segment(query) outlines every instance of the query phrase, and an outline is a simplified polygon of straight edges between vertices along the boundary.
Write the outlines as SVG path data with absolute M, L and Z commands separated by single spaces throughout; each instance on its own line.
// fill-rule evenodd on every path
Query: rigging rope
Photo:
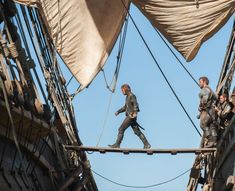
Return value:
M 17 141 L 22 142 L 21 140 L 22 136 L 23 126 L 24 122 L 23 124 L 24 116 L 24 112 L 22 108 L 23 107 L 20 107 L 21 111 L 21 115 L 20 120 L 18 123 L 18 128 L 16 134 L 17 132 L 18 138 L 19 140 Z M 16 167 L 15 165 L 17 153 L 17 148 L 15 148 L 14 156 L 13 158 L 11 170 L 12 172 L 14 171 L 14 167 Z M 22 161 L 24 157 L 25 156 L 23 156 Z M 21 163 L 20 166 L 22 165 Z
M 144 38 L 136 24 L 133 18 L 128 9 L 124 3 L 123 0 L 121 0 L 123 5 L 126 9 L 128 14 L 129 14 L 130 18 L 134 25 L 137 31 L 145 45 L 150 54 L 153 59 L 155 63 L 162 75 L 172 92 L 176 98 L 183 110 L 189 119 L 195 129 L 199 135 L 200 136 L 202 136 L 200 132 L 189 115 L 179 98 L 171 85 L 163 71 L 160 66 L 147 43 Z
M 125 20 L 125 23 L 123 29 L 123 34 L 121 31 L 120 36 L 119 45 L 119 49 L 118 53 L 117 58 L 116 68 L 111 82 L 109 86 L 106 78 L 104 70 L 102 69 L 103 74 L 107 89 L 111 91 L 112 92 L 110 96 L 108 106 L 103 123 L 101 132 L 96 145 L 97 148 L 99 144 L 103 135 L 107 122 L 107 120 L 111 104 L 112 98 L 112 93 L 116 92 L 115 91 L 118 78 L 123 54 L 126 37 L 128 24 L 129 18 L 129 16 L 127 16 Z M 80 87 L 79 87 L 74 94 L 71 95 L 71 99 L 72 99 L 79 93 Z M 67 87 L 73 78 L 72 76 L 66 86 Z M 87 151 L 88 154 L 92 154 L 94 152 L 91 152 Z M 111 89 L 111 85 L 113 84 L 113 86 Z
M 101 132 L 96 145 L 97 148 L 99 144 L 104 132 L 104 130 L 106 126 L 109 112 L 112 100 L 112 95 L 115 91 L 118 78 L 121 64 L 124 47 L 126 38 L 128 24 L 129 18 L 129 16 L 127 16 L 125 20 L 124 28 L 123 33 L 124 34 L 120 33 L 119 49 L 117 57 L 117 63 L 114 75 L 113 74 L 113 78 L 109 86 L 106 78 L 104 70 L 102 68 L 103 75 L 105 80 L 106 86 L 111 92 L 108 104 L 108 106 L 103 123 Z M 88 154 L 92 154 L 94 152 L 88 152 Z M 110 88 L 110 87 L 113 83 L 113 88 Z
M 106 85 L 106 86 L 111 92 L 109 100 L 108 106 L 103 123 L 101 132 L 96 145 L 97 148 L 99 144 L 104 132 L 104 130 L 106 126 L 109 112 L 111 104 L 112 98 L 112 93 L 114 93 L 116 88 L 117 81 L 119 74 L 122 58 L 125 42 L 127 31 L 128 24 L 129 18 L 129 16 L 127 16 L 126 21 L 123 28 L 124 28 L 123 33 L 124 34 L 120 33 L 119 48 L 118 54 L 117 57 L 117 63 L 116 68 L 114 73 L 113 78 L 109 86 L 107 80 L 105 73 L 103 69 L 101 70 L 103 73 L 104 78 Z M 88 152 L 88 154 L 92 154 L 94 152 Z M 111 85 L 113 84 L 113 86 L 111 89 Z
M 120 33 L 119 48 L 118 54 L 117 57 L 117 61 L 116 68 L 114 73 L 113 78 L 109 86 L 106 78 L 104 70 L 102 69 L 100 70 L 104 73 L 103 74 L 107 89 L 108 89 L 112 92 L 115 92 L 115 88 L 116 88 L 117 81 L 119 74 L 122 58 L 126 38 L 128 23 L 129 19 L 129 15 L 128 15 L 125 20 L 124 28 L 123 33 L 124 34 Z M 73 99 L 80 91 L 80 90 L 81 84 L 73 94 L 71 94 L 71 99 Z M 67 84 L 65 86 L 67 87 L 70 83 L 74 77 L 74 74 L 69 80 Z M 111 89 L 110 87 L 113 83 L 113 88 Z
M 125 23 L 123 28 L 123 32 L 120 33 L 119 47 L 119 51 L 118 51 L 116 67 L 112 80 L 109 86 L 107 80 L 105 73 L 103 69 L 101 70 L 103 73 L 104 78 L 106 85 L 106 86 L 113 94 L 115 91 L 117 82 L 119 74 L 122 58 L 123 53 L 124 49 L 125 42 L 126 38 L 127 30 L 128 27 L 129 15 L 125 18 Z M 113 86 L 111 89 L 111 85 L 113 84 Z
M 96 142 L 96 147 L 98 147 L 102 137 L 107 123 L 108 115 L 109 113 L 112 100 L 112 97 L 113 93 L 111 93 L 110 96 L 107 109 L 103 123 L 101 132 L 98 139 L 97 144 Z M 93 151 L 85 151 L 89 154 L 93 154 L 95 152 Z
M 113 92 L 112 94 L 111 92 L 110 96 L 107 110 L 105 116 L 102 127 L 102 130 L 96 145 L 97 148 L 99 144 L 102 136 L 103 136 L 104 130 L 106 126 L 109 112 L 111 104 Z
M 7 111 L 9 117 L 10 123 L 12 134 L 13 140 L 15 144 L 19 157 L 20 162 L 23 168 L 23 173 L 26 178 L 27 178 L 27 183 L 28 181 L 29 183 L 28 178 L 26 171 L 26 167 L 25 164 L 23 160 L 23 155 L 21 151 L 19 143 L 17 137 L 15 129 L 15 127 L 11 112 L 9 101 L 7 95 L 6 90 L 2 77 L 0 77 L 0 81 L 3 92 L 5 102 Z
M 32 57 L 30 52 L 28 43 L 27 42 L 26 36 L 26 32 L 24 32 L 25 30 L 25 26 L 24 28 L 20 18 L 19 12 L 17 10 L 16 16 L 16 20 L 19 30 L 20 33 L 23 41 L 24 43 L 25 48 L 28 56 L 28 61 L 33 59 L 32 58 Z M 37 72 L 34 66 L 32 69 L 34 73 L 38 84 L 44 99 L 44 100 L 48 107 L 49 106 L 48 101 L 46 97 L 46 95 L 43 89 L 42 84 L 40 80 Z M 30 33 L 28 30 L 28 35 L 30 35 Z
M 122 58 L 124 48 L 126 37 L 127 29 L 129 18 L 129 16 L 127 16 L 126 21 L 124 25 L 124 28 L 123 35 L 120 33 L 119 49 L 117 57 L 117 63 L 113 78 L 109 86 L 107 80 L 105 74 L 103 69 L 100 70 L 103 72 L 104 80 L 105 80 L 106 86 L 111 92 L 114 92 L 116 87 L 118 77 L 120 69 Z M 72 95 L 71 93 L 71 99 L 72 99 L 80 92 L 81 84 L 80 85 L 77 89 Z M 74 74 L 69 80 L 67 84 L 65 86 L 67 87 L 70 83 L 74 77 Z M 110 86 L 113 82 L 114 80 L 114 84 L 112 89 L 111 90 Z
M 74 75 L 72 75 L 68 82 L 65 86 L 67 88 L 70 83 L 74 77 Z
M 166 41 L 165 40 L 160 33 L 152 23 L 151 24 L 152 26 L 156 32 L 168 48 L 170 51 L 174 56 L 186 72 L 187 74 L 188 72 L 188 74 L 196 84 L 199 88 L 200 87 L 197 81 L 187 69 L 180 60 L 174 52 L 170 47 Z
M 91 170 L 93 173 L 102 178 L 105 179 L 105 180 L 117 185 L 124 187 L 131 188 L 141 189 L 145 188 L 149 188 L 159 186 L 165 184 L 166 184 L 175 180 L 179 178 L 187 173 L 191 170 L 191 168 L 189 169 L 175 177 L 165 181 L 159 183 L 151 184 L 153 185 L 139 186 L 128 185 L 120 183 L 119 183 L 108 178 L 98 173 L 92 169 Z

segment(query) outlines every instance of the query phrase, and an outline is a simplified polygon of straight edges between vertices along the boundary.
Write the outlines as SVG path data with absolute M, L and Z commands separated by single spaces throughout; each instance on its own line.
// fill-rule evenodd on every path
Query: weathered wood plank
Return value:
M 165 149 L 148 149 L 130 148 L 116 148 L 102 147 L 98 147 L 80 146 L 75 146 L 68 145 L 64 146 L 69 150 L 71 150 L 90 151 L 104 153 L 110 152 L 127 154 L 132 153 L 145 153 L 149 155 L 151 155 L 155 153 L 162 154 L 170 154 L 175 155 L 179 153 L 193 153 L 197 154 L 204 153 L 208 153 L 215 152 L 216 150 L 216 148 L 183 148 Z

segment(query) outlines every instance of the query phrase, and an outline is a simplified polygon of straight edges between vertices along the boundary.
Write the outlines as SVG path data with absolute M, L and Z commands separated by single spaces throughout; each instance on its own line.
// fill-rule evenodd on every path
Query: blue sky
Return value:
M 125 117 L 122 113 L 117 118 L 114 114 L 116 110 L 123 106 L 125 99 L 120 90 L 120 86 L 124 83 L 130 84 L 134 93 L 136 94 L 140 108 L 140 112 L 138 118 L 139 123 L 146 129 L 144 133 L 151 144 L 153 148 L 159 149 L 170 148 L 197 148 L 200 143 L 200 138 L 198 134 L 177 101 L 155 64 L 134 27 L 131 21 L 129 23 L 125 47 L 116 91 L 112 96 L 111 104 L 107 116 L 106 115 L 111 94 L 106 88 L 105 82 L 101 72 L 89 87 L 76 96 L 73 102 L 75 110 L 79 135 L 84 145 L 89 146 L 96 146 L 103 127 L 104 121 L 107 117 L 107 121 L 99 145 L 104 147 L 115 142 L 119 126 Z M 92 153 L 88 155 L 93 170 L 106 177 L 112 180 L 123 184 L 137 186 L 145 186 L 163 182 L 175 177 L 192 167 L 195 156 L 194 154 L 185 154 L 171 155 L 167 154 L 150 156 L 143 154 L 132 154 L 128 155 L 107 153 L 107 154 Z M 152 27 L 146 19 L 136 8 L 132 6 L 131 13 L 134 19 L 175 91 L 187 111 L 200 131 L 199 122 L 196 118 L 199 99 L 198 96 L 200 89 L 182 68 L 174 57 L 155 32 Z M 177 55 L 194 77 L 196 79 L 203 75 L 209 76 L 211 89 L 215 90 L 224 58 L 226 49 L 233 23 L 234 16 L 229 21 L 222 29 L 203 45 L 195 59 L 188 64 L 181 55 L 175 51 Z M 106 181 L 98 176 L 94 175 L 99 190 L 104 191 L 132 191 L 136 190 L 153 191 L 173 191 L 186 190 L 189 177 L 188 173 L 176 180 L 166 184 L 152 188 L 138 189 L 127 188 L 118 186 Z M 121 147 L 136 148 L 142 148 L 143 144 L 133 132 L 130 127 L 125 133 Z M 117 47 L 115 47 L 104 68 L 109 81 L 111 81 L 116 63 Z M 68 87 L 71 94 L 78 87 L 78 83 L 74 79 Z M 67 73 L 65 76 L 67 80 L 70 78 L 71 74 Z

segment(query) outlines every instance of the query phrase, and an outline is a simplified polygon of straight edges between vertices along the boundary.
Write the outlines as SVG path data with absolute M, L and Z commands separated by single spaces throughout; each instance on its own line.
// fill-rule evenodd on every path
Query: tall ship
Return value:
M 114 93 L 117 84 L 127 31 L 128 22 L 132 22 L 146 49 L 184 111 L 199 135 L 203 137 L 201 131 L 195 125 L 180 101 L 157 61 L 155 56 L 139 29 L 130 12 L 130 6 L 137 8 L 148 21 L 170 50 L 174 47 L 188 63 L 195 58 L 202 44 L 219 31 L 235 13 L 235 0 L 92 0 L 0 0 L 0 7 L 0 190 L 25 190 L 48 191 L 56 190 L 61 191 L 100 191 L 94 178 L 94 173 L 101 177 L 106 178 L 92 170 L 87 153 L 94 152 L 105 153 L 109 152 L 130 153 L 144 153 L 150 155 L 157 153 L 169 153 L 174 155 L 178 153 L 196 153 L 195 161 L 190 169 L 188 185 L 185 182 L 185 191 L 230 191 L 235 190 L 235 178 L 234 165 L 235 159 L 234 138 L 235 118 L 232 116 L 226 128 L 214 148 L 205 148 L 203 138 L 198 149 L 153 149 L 117 148 L 99 147 L 97 142 L 96 147 L 83 146 L 73 102 L 74 98 L 89 87 L 98 74 L 104 72 L 104 66 L 113 51 L 115 44 L 119 43 L 116 68 L 114 73 L 112 86 L 106 85 Z M 226 92 L 231 95 L 231 104 L 235 106 L 235 92 L 233 85 L 233 79 L 235 67 L 234 45 L 235 39 L 235 25 L 233 25 L 231 34 L 228 38 L 228 44 L 224 61 L 221 65 L 221 69 L 215 93 L 219 96 Z M 74 92 L 68 92 L 68 86 L 72 79 L 76 79 L 78 85 Z M 69 71 L 72 76 L 68 81 L 63 74 Z M 173 53 L 187 73 L 191 75 L 175 54 Z M 87 120 L 91 119 L 91 116 L 87 116 Z

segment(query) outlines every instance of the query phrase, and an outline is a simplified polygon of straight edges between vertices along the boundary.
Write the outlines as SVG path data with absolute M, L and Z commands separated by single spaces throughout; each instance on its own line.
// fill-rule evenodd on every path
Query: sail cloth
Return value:
M 88 85 L 102 68 L 110 53 L 114 45 L 122 27 L 126 14 L 126 10 L 121 0 L 16 0 L 14 1 L 25 5 L 38 7 L 41 14 L 48 29 L 51 38 L 61 56 L 71 72 L 81 85 L 81 90 Z M 129 6 L 129 0 L 124 0 L 127 7 Z
M 15 2 L 38 7 L 50 34 L 50 36 L 66 64 L 72 73 L 79 82 L 82 88 L 86 87 L 93 79 L 102 68 L 112 49 L 123 24 L 126 13 L 125 9 L 122 3 L 124 1 L 127 7 L 129 4 L 129 0 L 15 0 Z M 194 58 L 203 42 L 209 38 L 220 29 L 234 12 L 235 8 L 235 0 L 131 0 L 151 22 L 178 51 L 189 61 Z
M 191 61 L 194 58 L 203 42 L 210 38 L 214 34 L 222 27 L 235 11 L 235 0 L 131 0 L 140 10 L 151 22 L 164 36 L 185 58 L 187 61 Z

